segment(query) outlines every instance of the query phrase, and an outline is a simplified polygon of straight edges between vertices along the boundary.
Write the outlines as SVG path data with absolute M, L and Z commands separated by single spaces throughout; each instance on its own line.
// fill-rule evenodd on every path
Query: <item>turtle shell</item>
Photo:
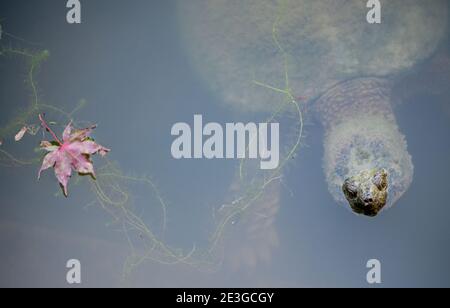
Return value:
M 261 0 L 194 0 L 189 1 L 179 1 L 178 8 L 181 33 L 193 64 L 213 92 L 234 109 L 240 111 L 272 111 L 278 107 L 283 98 L 279 93 L 256 85 L 254 80 L 280 88 L 286 88 L 284 58 L 286 58 L 290 87 L 294 95 L 314 99 L 339 82 L 358 77 L 395 77 L 429 56 L 434 50 L 446 32 L 447 14 L 447 0 L 408 0 L 381 1 L 381 24 L 369 24 L 366 19 L 368 11 L 366 0 L 309 0 L 287 1 Z M 274 41 L 274 32 L 280 45 Z

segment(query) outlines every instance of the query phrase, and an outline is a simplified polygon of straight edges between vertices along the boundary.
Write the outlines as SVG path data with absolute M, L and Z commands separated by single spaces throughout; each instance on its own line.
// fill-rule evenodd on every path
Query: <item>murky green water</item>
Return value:
M 36 93 L 48 120 L 57 122 L 53 126 L 59 135 L 67 122 L 67 115 L 44 106 L 50 105 L 70 113 L 82 99 L 87 104 L 71 115 L 79 126 L 96 123 L 95 140 L 112 150 L 107 159 L 95 156 L 94 162 L 99 174 L 97 183 L 74 175 L 70 183 L 70 197 L 64 199 L 52 171 L 48 171 L 37 181 L 38 163 L 20 166 L 3 155 L 0 170 L 0 268 L 0 286 L 66 286 L 66 261 L 75 258 L 81 261 L 83 286 L 228 286 L 233 287 L 366 286 L 367 261 L 374 258 L 382 261 L 382 286 L 450 286 L 449 247 L 450 240 L 448 194 L 450 114 L 448 85 L 450 70 L 448 35 L 444 36 L 429 55 L 396 78 L 393 97 L 406 101 L 394 109 L 399 128 L 406 138 L 414 166 L 413 183 L 394 206 L 373 219 L 357 216 L 335 202 L 328 190 L 322 167 L 324 151 L 323 143 L 325 130 L 314 113 L 313 100 L 303 105 L 304 129 L 300 147 L 270 185 L 261 190 L 261 179 L 268 175 L 250 167 L 243 182 L 238 181 L 239 160 L 174 160 L 171 154 L 171 128 L 175 122 L 193 123 L 193 114 L 202 114 L 206 122 L 263 122 L 272 114 L 263 108 L 235 109 L 227 100 L 235 98 L 236 81 L 227 82 L 230 71 L 226 71 L 218 84 L 226 89 L 217 92 L 193 59 L 193 48 L 186 43 L 187 24 L 177 1 L 136 1 L 129 3 L 118 1 L 83 1 L 81 25 L 68 25 L 65 19 L 67 8 L 52 1 L 3 1 L 0 5 L 1 47 L 34 52 L 49 50 L 49 56 L 35 72 Z M 0 127 L 5 127 L 35 100 L 26 56 L 5 54 L 0 59 Z M 41 130 L 36 136 L 26 136 L 19 144 L 12 141 L 15 131 L 10 131 L 0 148 L 21 160 L 40 158 L 34 151 L 43 137 Z M 287 154 L 298 138 L 298 120 L 293 113 L 279 116 L 281 153 Z M 258 62 L 261 55 L 276 55 L 268 28 L 266 49 L 234 59 L 224 50 L 219 56 L 246 63 Z M 314 92 L 293 87 L 293 95 L 312 98 Z M 289 72 L 294 80 L 305 80 L 295 69 Z M 313 54 L 320 55 L 324 46 L 311 46 Z M 212 76 L 220 75 L 221 64 L 211 68 Z M 281 88 L 284 78 L 274 76 L 274 84 Z M 39 124 L 35 115 L 27 124 Z M 238 98 L 252 99 L 245 91 Z M 192 0 L 192 8 L 204 2 Z M 154 258 L 141 263 L 139 257 Z M 223 7 L 240 5 L 231 1 Z M 307 70 L 309 63 L 297 64 Z M 189 0 L 180 7 L 190 7 Z M 262 82 L 271 82 L 263 75 Z M 256 201 L 246 205 L 254 196 Z

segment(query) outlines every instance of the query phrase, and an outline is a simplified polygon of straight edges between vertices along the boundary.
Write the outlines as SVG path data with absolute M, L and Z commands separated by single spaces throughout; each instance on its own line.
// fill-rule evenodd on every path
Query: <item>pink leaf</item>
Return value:
M 46 170 L 50 168 L 54 167 L 55 163 L 56 163 L 57 157 L 58 152 L 56 151 L 48 153 L 46 156 L 45 156 L 40 170 L 39 171 L 38 178 L 39 180 L 42 172 L 42 171 Z
M 55 173 L 56 176 L 63 189 L 64 194 L 67 198 L 68 194 L 68 183 L 72 173 L 72 163 L 70 158 L 68 154 L 64 151 L 59 150 L 55 153 L 57 153 L 56 158 L 56 162 L 54 167 Z
M 76 130 L 72 133 L 70 138 L 73 140 L 79 140 L 84 139 L 90 136 L 92 130 L 96 128 L 96 125 L 94 125 L 92 126 L 84 129 Z
M 59 147 L 56 145 L 54 145 L 47 141 L 42 141 L 40 145 L 41 149 L 43 149 L 47 151 L 48 152 L 52 152 L 58 149 Z
M 65 129 L 63 133 L 63 142 L 68 142 L 70 139 L 70 137 L 72 129 L 72 122 L 70 122 Z
M 63 133 L 63 142 L 60 142 L 54 133 L 48 127 L 42 117 L 40 117 L 42 123 L 45 128 L 50 131 L 56 140 L 52 143 L 45 141 L 41 142 L 41 148 L 49 152 L 44 158 L 39 174 L 43 171 L 53 167 L 55 172 L 56 177 L 62 187 L 65 196 L 68 197 L 68 184 L 73 171 L 83 175 L 91 175 L 95 180 L 95 173 L 93 164 L 90 157 L 98 153 L 103 156 L 107 154 L 110 150 L 100 145 L 88 138 L 91 132 L 96 127 L 87 128 L 80 130 L 74 130 L 71 123 L 68 124 Z
M 17 142 L 21 140 L 24 136 L 27 131 L 27 127 L 25 126 L 23 127 L 22 127 L 20 131 L 15 135 L 15 141 Z

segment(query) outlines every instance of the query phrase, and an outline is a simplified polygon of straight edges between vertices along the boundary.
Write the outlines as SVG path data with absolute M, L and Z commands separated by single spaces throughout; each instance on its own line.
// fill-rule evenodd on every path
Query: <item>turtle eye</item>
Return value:
M 351 188 L 348 188 L 347 191 L 350 198 L 356 198 L 357 196 L 357 192 Z
M 387 186 L 387 176 L 385 172 L 379 172 L 374 176 L 372 181 L 374 185 L 376 185 L 379 190 L 384 190 Z
M 357 197 L 357 190 L 355 186 L 350 182 L 349 181 L 345 181 L 343 187 L 346 194 L 349 198 L 353 199 Z

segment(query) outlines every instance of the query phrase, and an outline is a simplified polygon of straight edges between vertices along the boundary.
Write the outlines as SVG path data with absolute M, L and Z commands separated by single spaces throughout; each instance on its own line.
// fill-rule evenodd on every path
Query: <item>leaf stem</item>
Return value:
M 62 143 L 56 135 L 50 128 L 44 119 L 42 114 L 39 114 L 39 120 L 40 120 L 42 125 L 53 137 L 59 144 L 60 146 L 64 145 Z

